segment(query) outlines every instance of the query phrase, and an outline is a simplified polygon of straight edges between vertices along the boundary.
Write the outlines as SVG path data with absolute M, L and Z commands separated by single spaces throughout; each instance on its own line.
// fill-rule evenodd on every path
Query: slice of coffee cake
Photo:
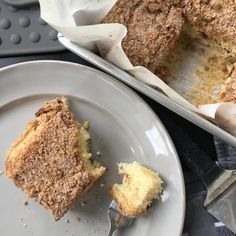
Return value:
M 65 98 L 57 98 L 49 102 L 46 102 L 43 107 L 36 112 L 36 118 L 28 124 L 24 132 L 13 144 L 7 152 L 6 171 L 6 175 L 13 180 L 17 187 L 21 188 L 28 196 L 34 198 L 54 215 L 55 220 L 59 220 L 69 209 L 73 207 L 76 201 L 87 192 L 96 181 L 100 177 L 104 174 L 105 168 L 97 163 L 93 163 L 89 160 L 90 154 L 88 148 L 88 141 L 90 137 L 88 133 L 76 120 L 68 108 Z
M 143 0 L 137 0 L 133 1 L 125 0 L 118 0 L 109 13 L 104 18 L 101 23 L 117 23 L 124 24 L 127 28 L 127 35 L 122 42 L 122 46 L 129 59 L 134 66 L 144 66 L 154 73 L 160 75 L 165 71 L 163 67 L 165 63 L 166 56 L 169 55 L 170 51 L 175 45 L 175 43 L 179 37 L 184 21 L 182 14 L 182 9 L 178 8 L 179 3 L 174 0 L 157 1 Z

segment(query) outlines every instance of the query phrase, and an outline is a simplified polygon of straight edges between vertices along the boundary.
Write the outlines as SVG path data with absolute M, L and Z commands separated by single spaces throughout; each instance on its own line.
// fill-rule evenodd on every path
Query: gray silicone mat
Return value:
M 26 54 L 40 53 L 60 51 L 66 49 L 59 42 L 57 39 L 57 32 L 53 29 L 45 22 L 40 18 L 40 10 L 39 5 L 29 7 L 17 8 L 7 4 L 4 0 L 0 0 L 0 57 L 13 55 Z

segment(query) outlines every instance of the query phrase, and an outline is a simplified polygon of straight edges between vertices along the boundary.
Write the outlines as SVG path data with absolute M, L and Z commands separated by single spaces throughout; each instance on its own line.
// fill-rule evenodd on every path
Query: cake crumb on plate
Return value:
M 88 202 L 82 201 L 80 205 L 82 206 L 80 207 L 84 207 L 88 204 L 86 203 Z
M 84 121 L 83 126 L 84 129 L 88 129 L 89 127 L 89 122 L 88 121 Z
M 96 156 L 100 156 L 101 154 L 101 152 L 97 151 L 96 154 Z

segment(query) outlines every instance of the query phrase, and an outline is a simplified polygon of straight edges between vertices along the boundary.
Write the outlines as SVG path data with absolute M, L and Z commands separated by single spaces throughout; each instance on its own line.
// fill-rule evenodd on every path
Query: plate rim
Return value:
M 144 99 L 140 96 L 130 87 L 124 83 L 117 79 L 111 75 L 102 71 L 89 66 L 74 62 L 67 61 L 61 60 L 30 60 L 32 61 L 27 61 L 16 63 L 9 65 L 0 68 L 0 80 L 1 78 L 1 73 L 12 69 L 27 65 L 36 64 L 62 64 L 66 66 L 68 65 L 92 71 L 101 75 L 105 75 L 106 77 L 110 77 L 111 81 L 126 89 L 128 91 L 140 102 L 144 104 L 148 110 L 158 122 L 160 126 L 164 132 L 168 140 L 169 146 L 173 152 L 173 153 L 175 157 L 177 166 L 179 171 L 182 188 L 181 195 L 182 193 L 182 206 L 183 206 L 181 214 L 181 225 L 179 229 L 178 235 L 181 236 L 182 234 L 184 224 L 186 207 L 186 194 L 184 178 L 182 167 L 178 154 L 172 139 L 169 134 L 163 123 L 158 116 Z

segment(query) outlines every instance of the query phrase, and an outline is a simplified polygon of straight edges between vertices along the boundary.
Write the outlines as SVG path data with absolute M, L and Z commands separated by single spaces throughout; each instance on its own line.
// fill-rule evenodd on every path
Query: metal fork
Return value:
M 130 218 L 122 215 L 119 211 L 117 207 L 117 205 L 115 201 L 113 200 L 110 205 L 107 213 L 110 225 L 110 227 L 109 231 L 108 236 L 112 236 L 115 231 L 121 228 L 128 226 L 132 224 L 134 220 L 134 218 Z

